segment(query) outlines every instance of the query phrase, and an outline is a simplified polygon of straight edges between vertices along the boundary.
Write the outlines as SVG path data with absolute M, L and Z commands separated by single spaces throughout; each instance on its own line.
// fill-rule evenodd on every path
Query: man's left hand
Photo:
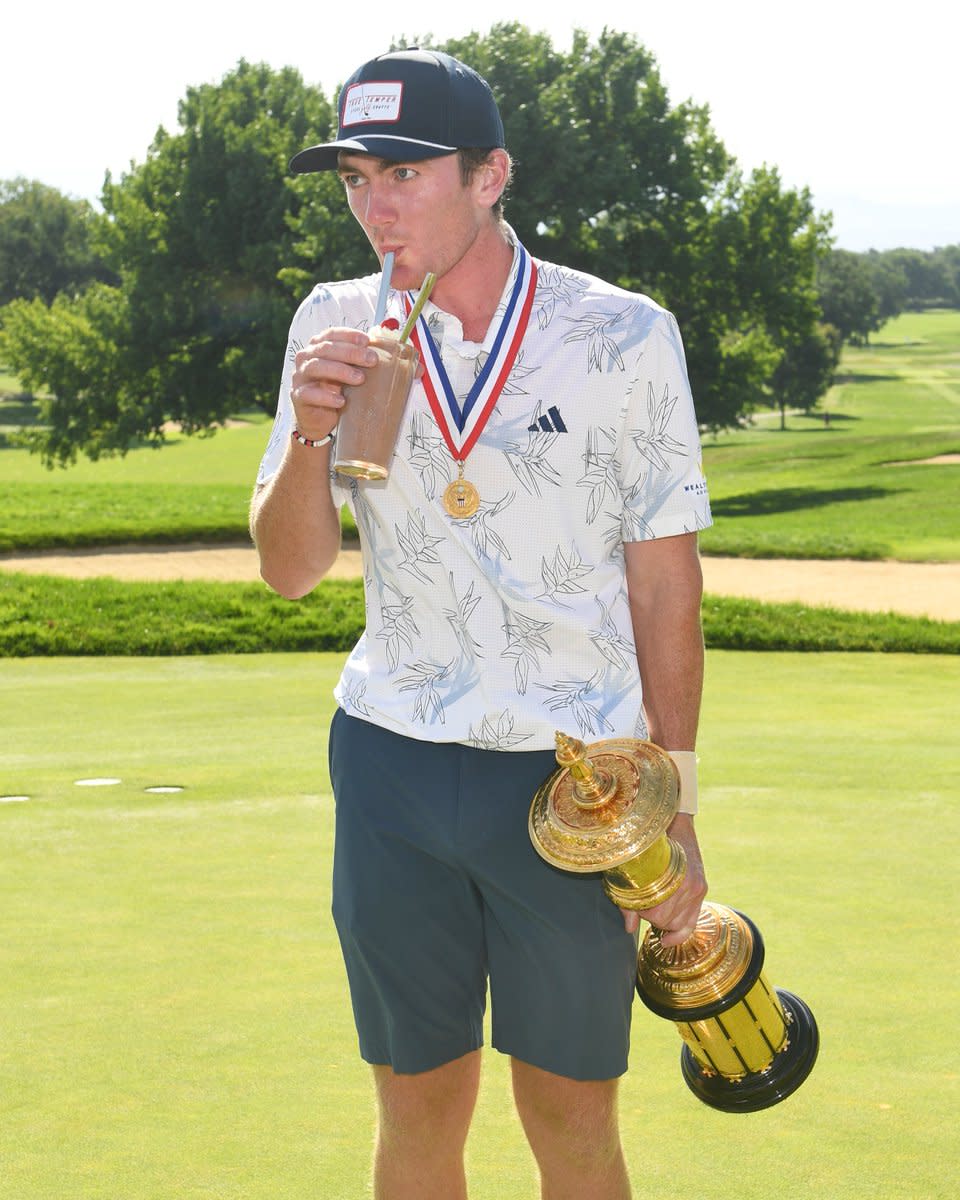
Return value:
M 707 890 L 707 885 L 703 863 L 694 827 L 693 817 L 684 813 L 678 813 L 668 829 L 668 836 L 681 845 L 686 855 L 686 871 L 682 884 L 674 894 L 660 904 L 647 910 L 637 911 L 622 909 L 625 927 L 629 934 L 637 931 L 641 917 L 662 932 L 661 943 L 665 946 L 677 946 L 693 934 Z

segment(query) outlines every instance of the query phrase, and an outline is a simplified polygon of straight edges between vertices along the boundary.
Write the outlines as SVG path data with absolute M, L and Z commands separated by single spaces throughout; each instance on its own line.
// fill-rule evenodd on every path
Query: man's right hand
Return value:
M 291 384 L 291 400 L 295 414 L 295 427 L 303 436 L 316 440 L 324 439 L 336 426 L 344 403 L 343 386 L 361 384 L 365 378 L 363 368 L 376 365 L 377 359 L 375 352 L 369 348 L 369 337 L 364 331 L 343 327 L 333 327 L 314 335 L 303 349 L 297 352 Z

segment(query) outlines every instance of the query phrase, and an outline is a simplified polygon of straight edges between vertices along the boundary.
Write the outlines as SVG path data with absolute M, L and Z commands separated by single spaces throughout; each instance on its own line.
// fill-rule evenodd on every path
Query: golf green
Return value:
M 366 1069 L 359 1061 L 328 903 L 332 813 L 324 750 L 339 655 L 260 655 L 164 659 L 38 659 L 0 661 L 4 741 L 0 758 L 0 1195 L 5 1200 L 277 1200 L 350 1200 L 367 1196 L 373 1112 Z M 957 1082 L 952 1027 L 958 1008 L 955 934 L 958 766 L 955 751 L 960 662 L 951 656 L 710 653 L 700 747 L 703 812 L 698 821 L 714 899 L 746 911 L 764 933 L 769 981 L 802 996 L 818 1019 L 823 1047 L 811 1077 L 788 1102 L 759 1114 L 728 1116 L 702 1106 L 682 1083 L 676 1030 L 637 1005 L 632 1063 L 621 1092 L 625 1142 L 638 1196 L 676 1194 L 709 1200 L 938 1199 L 955 1193 Z M 537 1186 L 519 1127 L 510 1110 L 507 1065 L 490 1053 L 469 1152 L 471 1196 L 483 1200 L 533 1200 Z

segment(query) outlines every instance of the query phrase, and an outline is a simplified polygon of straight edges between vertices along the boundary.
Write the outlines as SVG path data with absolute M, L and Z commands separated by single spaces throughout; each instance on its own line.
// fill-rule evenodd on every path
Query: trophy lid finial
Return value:
M 583 741 L 557 731 L 555 735 L 557 748 L 556 757 L 559 767 L 567 769 L 574 782 L 574 800 L 583 809 L 595 809 L 601 807 L 609 801 L 617 789 L 617 779 L 610 772 L 599 767 L 588 758 L 588 749 Z
M 575 762 L 583 760 L 586 754 L 586 746 L 582 740 L 572 737 L 558 730 L 555 734 L 556 752 L 556 760 L 560 766 L 570 766 Z

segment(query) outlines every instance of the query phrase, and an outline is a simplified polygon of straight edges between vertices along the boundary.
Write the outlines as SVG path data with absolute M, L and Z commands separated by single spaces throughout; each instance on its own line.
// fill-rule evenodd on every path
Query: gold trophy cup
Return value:
M 675 1023 L 682 1038 L 681 1069 L 685 1082 L 702 1102 L 726 1112 L 753 1112 L 781 1102 L 801 1085 L 814 1066 L 819 1046 L 818 1028 L 810 1010 L 796 995 L 770 986 L 763 973 L 764 945 L 758 929 L 749 918 L 722 904 L 704 903 L 694 933 L 679 946 L 663 947 L 660 930 L 649 927 L 638 954 L 637 991 L 647 1008 Z M 561 869 L 578 873 L 602 872 L 605 894 L 622 909 L 645 910 L 662 903 L 681 886 L 687 865 L 683 849 L 666 834 L 679 806 L 679 776 L 669 754 L 651 742 L 624 738 L 586 744 L 557 732 L 557 768 L 539 788 L 530 807 L 529 830 L 534 847 L 544 860 Z

